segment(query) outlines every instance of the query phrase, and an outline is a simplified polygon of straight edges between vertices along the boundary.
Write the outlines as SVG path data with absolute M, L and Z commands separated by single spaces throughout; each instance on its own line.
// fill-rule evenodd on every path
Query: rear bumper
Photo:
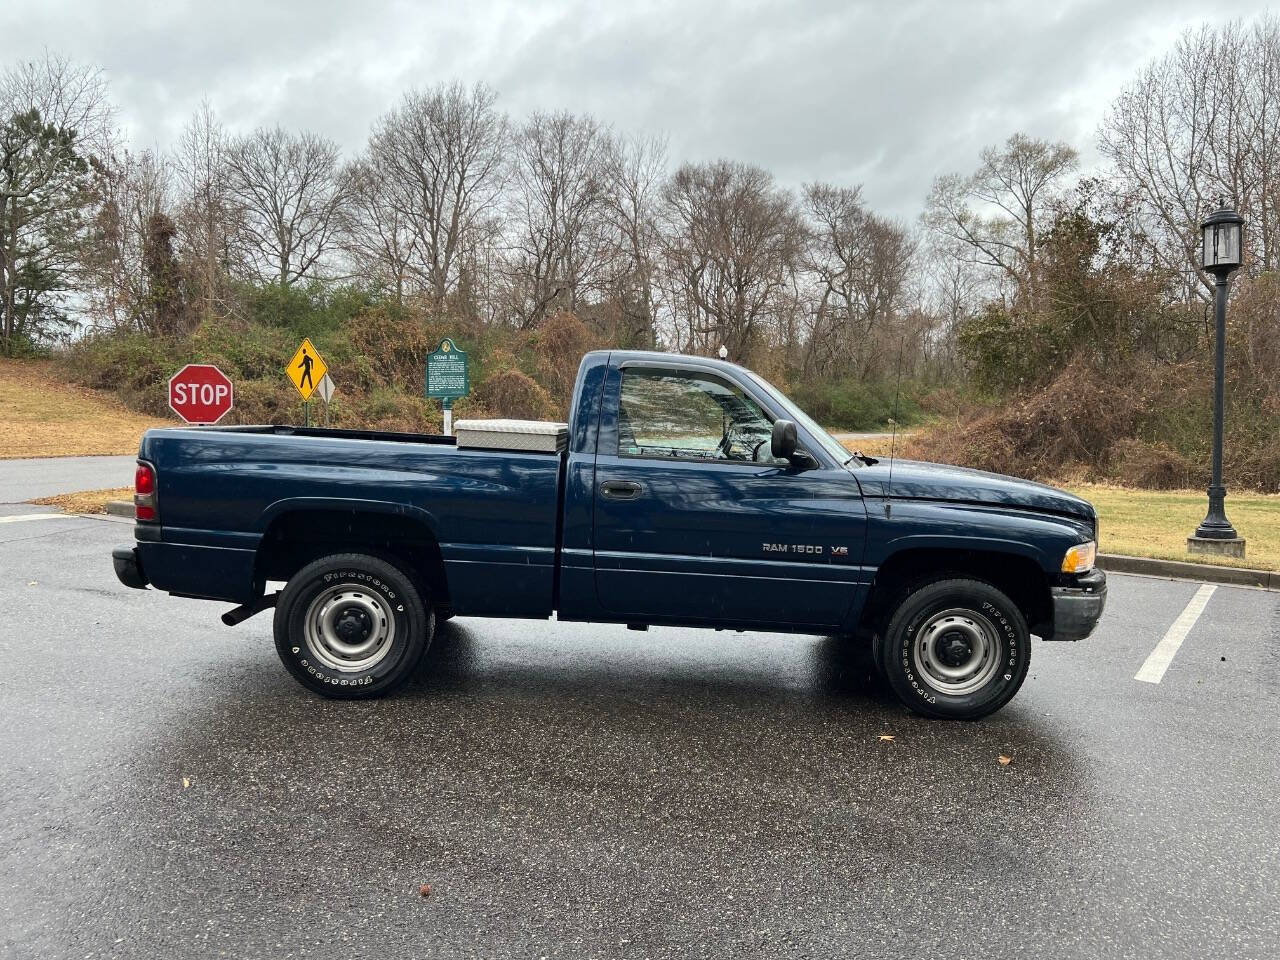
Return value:
M 1107 592 L 1106 575 L 1102 570 L 1096 569 L 1073 579 L 1070 585 L 1051 587 L 1054 629 L 1051 639 L 1068 641 L 1084 639 L 1092 633 L 1101 617 L 1105 606 Z
M 136 545 L 116 547 L 111 554 L 117 576 L 124 585 L 139 589 L 149 586 L 173 594 L 202 599 L 223 600 L 240 604 L 247 603 L 262 593 L 254 589 L 255 551 L 187 544 L 177 544 L 140 540 Z
M 137 546 L 126 545 L 114 548 L 112 552 L 113 565 L 117 576 L 121 583 L 129 587 L 137 589 L 145 589 L 148 583 L 143 570 Z

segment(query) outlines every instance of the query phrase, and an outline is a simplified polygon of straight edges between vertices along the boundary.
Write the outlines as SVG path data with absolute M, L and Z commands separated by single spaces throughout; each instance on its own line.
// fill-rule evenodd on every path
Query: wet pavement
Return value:
M 831 638 L 461 619 L 443 627 L 415 682 L 390 700 L 359 703 L 324 702 L 295 685 L 275 658 L 268 614 L 230 630 L 216 620 L 224 606 L 122 588 L 110 572 L 109 547 L 131 538 L 128 522 L 70 518 L 0 523 L 4 622 L 0 647 L 0 955 L 7 957 L 1136 957 L 1273 956 L 1280 929 L 1280 833 L 1274 800 L 1280 777 L 1280 593 L 1218 587 L 1158 685 L 1134 677 L 1199 586 L 1115 575 L 1101 634 L 1078 645 L 1035 643 L 1028 683 L 1008 708 L 977 724 L 916 718 L 869 679 L 869 665 L 856 648 Z
M 136 460 L 135 456 L 84 456 L 78 457 L 37 458 L 4 460 L 0 465 L 0 505 L 19 504 L 29 500 L 80 491 L 132 486 Z

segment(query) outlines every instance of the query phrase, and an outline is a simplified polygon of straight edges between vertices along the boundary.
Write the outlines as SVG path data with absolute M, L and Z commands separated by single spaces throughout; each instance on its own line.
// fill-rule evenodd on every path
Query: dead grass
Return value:
M 60 379 L 49 361 L 16 360 L 0 359 L 0 459 L 84 455 L 115 455 L 135 453 L 142 433 L 150 427 L 172 425 L 167 421 L 132 413 L 109 395 L 67 384 Z
M 1280 571 L 1280 495 L 1248 493 L 1228 493 L 1227 513 L 1240 535 L 1246 539 L 1246 557 L 1244 561 L 1187 554 L 1186 539 L 1205 516 L 1207 505 L 1206 492 L 1189 490 L 1153 491 L 1094 484 L 1076 484 L 1067 488 L 1092 502 L 1100 513 L 1101 552 Z
M 33 504 L 57 507 L 67 513 L 86 514 L 101 514 L 106 512 L 106 502 L 113 500 L 133 501 L 133 489 L 126 487 L 62 494 L 29 501 Z
M 837 431 L 827 431 L 851 452 L 856 451 L 877 458 L 888 457 L 894 446 L 900 456 L 905 445 L 913 435 L 911 431 L 900 431 L 894 440 L 892 433 L 853 433 Z

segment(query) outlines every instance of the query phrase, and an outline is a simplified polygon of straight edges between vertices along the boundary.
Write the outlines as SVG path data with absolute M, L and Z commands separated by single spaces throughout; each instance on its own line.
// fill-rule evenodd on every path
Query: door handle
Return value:
M 621 500 L 629 500 L 638 498 L 643 491 L 643 486 L 639 482 L 628 480 L 604 480 L 600 486 L 600 493 L 607 498 Z

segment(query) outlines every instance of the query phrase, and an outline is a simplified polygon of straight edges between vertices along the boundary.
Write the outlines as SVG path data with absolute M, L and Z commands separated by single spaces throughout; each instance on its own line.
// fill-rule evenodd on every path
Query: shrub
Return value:
M 305 336 L 314 338 L 336 331 L 345 322 L 359 314 L 373 302 L 372 297 L 358 286 L 348 285 L 332 287 L 316 282 L 300 286 L 284 287 L 274 284 L 261 286 L 245 284 L 237 289 L 247 322 L 286 330 L 298 340 Z
M 343 342 L 335 356 L 345 364 L 351 362 L 353 372 L 357 373 L 361 387 L 393 386 L 408 393 L 421 394 L 425 393 L 425 368 L 427 355 L 435 349 L 446 333 L 423 317 L 390 305 L 381 305 L 363 310 L 345 322 Z
M 1115 442 L 1112 449 L 1112 468 L 1109 475 L 1126 486 L 1154 489 L 1184 489 L 1208 480 L 1203 465 L 1196 465 L 1164 443 L 1152 443 L 1136 438 L 1124 438 Z
M 906 446 L 905 455 L 1049 481 L 1070 477 L 1156 488 L 1195 487 L 1207 484 L 1211 443 L 1212 381 L 1208 357 L 1191 364 L 1168 365 L 1144 362 L 1103 371 L 1080 359 L 1044 388 L 1021 392 L 1010 400 L 916 435 Z M 1272 492 L 1280 491 L 1280 445 L 1276 421 L 1256 405 L 1246 390 L 1233 400 L 1229 387 L 1223 469 L 1230 484 Z
M 864 382 L 850 379 L 835 381 L 811 381 L 796 385 L 790 392 L 792 399 L 815 420 L 822 425 L 847 430 L 871 430 L 885 428 L 891 419 L 896 419 L 899 425 L 909 425 L 922 420 L 922 413 L 916 397 L 919 388 L 913 382 L 903 381 L 900 391 L 896 381 L 882 381 Z M 894 418 L 895 395 L 897 414 Z
M 186 362 L 185 353 L 175 341 L 138 332 L 125 332 L 88 336 L 72 344 L 60 356 L 61 366 L 72 381 L 83 386 L 114 392 L 128 406 L 138 411 L 154 415 L 168 414 L 167 384 L 170 378 Z
M 556 405 L 545 389 L 530 377 L 518 370 L 513 369 L 491 375 L 476 393 L 478 401 L 495 416 L 530 420 L 548 419 L 556 415 Z
M 185 351 L 191 361 L 215 364 L 236 381 L 277 378 L 284 381 L 284 366 L 297 348 L 300 338 L 295 338 L 291 331 L 262 325 L 234 325 L 218 320 L 205 320 L 196 329 Z
M 268 379 L 248 379 L 233 377 L 234 387 L 234 406 L 228 421 L 240 424 L 301 424 L 303 420 L 301 400 L 295 389 L 282 375 Z M 312 415 L 316 416 L 317 405 L 313 405 Z
M 563 416 L 567 415 L 578 368 L 584 354 L 598 346 L 588 328 L 574 315 L 566 311 L 560 311 L 545 319 L 535 333 L 533 346 L 536 351 L 539 378 Z

